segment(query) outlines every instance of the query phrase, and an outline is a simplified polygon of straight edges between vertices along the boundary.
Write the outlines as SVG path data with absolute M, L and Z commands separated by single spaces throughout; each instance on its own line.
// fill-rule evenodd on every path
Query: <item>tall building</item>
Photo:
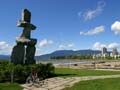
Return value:
M 102 54 L 103 56 L 107 55 L 107 49 L 108 48 L 104 47 L 102 49 Z
M 112 54 L 113 56 L 118 55 L 118 52 L 116 48 L 113 48 Z

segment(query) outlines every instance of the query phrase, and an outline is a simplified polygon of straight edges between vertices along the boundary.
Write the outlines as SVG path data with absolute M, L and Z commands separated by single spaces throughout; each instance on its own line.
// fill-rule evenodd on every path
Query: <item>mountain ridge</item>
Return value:
M 88 49 L 84 50 L 75 50 L 77 51 L 71 50 L 57 50 L 49 54 L 39 55 L 41 56 L 35 56 L 35 59 L 38 60 L 47 60 L 51 58 L 49 57 L 60 56 L 67 56 L 74 55 L 72 56 L 79 55 L 92 55 L 101 54 L 101 51 L 99 50 L 95 50 Z M 10 59 L 10 55 L 0 55 L 0 59 Z
M 8 59 L 10 59 L 10 55 L 0 55 L 0 59 L 10 60 Z
M 50 59 L 50 57 L 59 56 L 67 56 L 74 55 L 72 56 L 79 55 L 92 55 L 101 54 L 101 51 L 99 50 L 95 50 L 88 49 L 84 50 L 76 50 L 78 51 L 70 50 L 58 50 L 53 52 L 49 54 L 42 55 L 38 56 L 36 56 L 36 60 L 37 60 L 44 59 L 42 60 Z

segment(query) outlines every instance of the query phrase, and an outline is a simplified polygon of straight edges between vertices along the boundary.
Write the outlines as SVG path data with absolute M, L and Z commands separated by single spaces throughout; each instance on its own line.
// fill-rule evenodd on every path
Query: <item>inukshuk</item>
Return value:
M 37 42 L 37 40 L 32 38 L 31 37 L 31 30 L 35 30 L 36 28 L 37 27 L 32 24 L 31 23 L 31 12 L 26 9 L 25 8 L 22 12 L 22 20 L 19 20 L 18 24 L 17 25 L 18 27 L 22 27 L 23 28 L 23 32 L 22 33 L 16 40 L 16 44 L 13 48 L 11 58 L 11 62 L 15 64 L 33 64 L 35 63 L 35 59 L 34 58 L 36 49 L 35 46 Z

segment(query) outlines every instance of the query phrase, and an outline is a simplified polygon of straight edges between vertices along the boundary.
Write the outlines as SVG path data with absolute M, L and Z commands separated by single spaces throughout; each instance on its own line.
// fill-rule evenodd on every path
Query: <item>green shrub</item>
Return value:
M 22 83 L 26 81 L 27 77 L 31 75 L 33 69 L 35 69 L 37 72 L 39 78 L 43 78 L 44 79 L 50 77 L 54 74 L 54 66 L 51 64 L 50 63 L 46 64 L 43 64 L 39 63 L 41 64 L 27 65 L 19 65 L 21 64 L 16 65 L 3 62 L 4 63 L 0 63 L 0 82 L 10 82 L 11 80 L 11 73 L 13 73 L 14 82 L 17 82 Z

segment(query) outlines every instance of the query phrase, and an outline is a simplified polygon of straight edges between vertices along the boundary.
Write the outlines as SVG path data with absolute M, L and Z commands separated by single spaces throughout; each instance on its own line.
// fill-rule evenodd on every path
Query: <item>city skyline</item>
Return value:
M 112 50 L 112 48 L 117 48 L 119 52 L 120 50 L 120 40 L 119 42 L 120 36 L 120 16 L 119 5 L 120 1 L 106 0 L 93 0 L 93 3 L 89 0 L 46 0 L 32 1 L 34 0 L 29 1 L 25 0 L 17 1 L 16 0 L 10 1 L 5 0 L 0 2 L 0 11 L 2 12 L 0 16 L 1 21 L 0 24 L 1 25 L 0 30 L 1 30 L 0 35 L 0 54 L 6 55 L 10 55 L 11 54 L 11 50 L 12 48 L 15 44 L 16 36 L 17 38 L 21 32 L 22 34 L 22 29 L 16 26 L 19 19 L 21 19 L 21 10 L 25 8 L 29 9 L 31 11 L 32 15 L 32 20 L 31 22 L 35 24 L 37 26 L 36 30 L 31 32 L 32 33 L 32 37 L 36 38 L 38 41 L 36 46 L 37 50 L 36 55 L 40 55 L 50 53 L 57 50 L 74 50 L 89 49 L 100 50 L 104 47 L 109 48 L 107 49 Z

